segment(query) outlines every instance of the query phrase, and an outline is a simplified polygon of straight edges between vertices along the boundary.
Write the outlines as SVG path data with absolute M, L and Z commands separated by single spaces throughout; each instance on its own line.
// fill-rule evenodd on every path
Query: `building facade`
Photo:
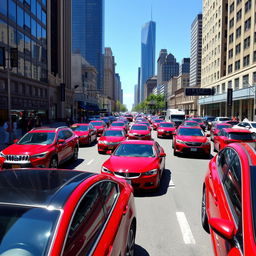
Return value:
M 144 94 L 144 85 L 148 78 L 154 76 L 155 72 L 155 51 L 156 31 L 156 24 L 154 21 L 150 21 L 143 26 L 141 33 L 141 73 L 140 78 L 141 76 L 140 85 L 140 102 L 141 102 L 145 99 Z
M 72 49 L 73 53 L 79 53 L 92 65 L 96 68 L 98 73 L 97 84 L 97 88 L 102 91 L 103 87 L 103 80 L 104 60 L 103 56 L 104 52 L 104 0 L 72 0 Z
M 148 96 L 154 93 L 153 92 L 153 91 L 156 86 L 157 88 L 157 77 L 156 76 L 149 78 L 146 82 L 144 88 L 144 96 L 146 100 Z
M 185 74 L 189 74 L 190 72 L 190 58 L 183 58 L 181 63 L 179 67 L 179 75 Z
M 199 87 L 201 86 L 201 69 L 202 49 L 202 14 L 198 14 L 194 20 L 191 26 L 191 31 L 190 52 L 190 86 Z
M 217 4 L 213 10 L 213 4 L 208 1 L 204 1 L 203 20 L 203 46 L 202 75 L 202 87 L 208 87 L 215 88 L 216 94 L 210 97 L 203 97 L 199 99 L 200 109 L 202 114 L 237 116 L 241 119 L 245 117 L 251 120 L 255 119 L 254 112 L 254 101 L 255 93 L 254 86 L 256 83 L 256 58 L 255 21 L 255 1 L 248 0 L 232 1 L 230 0 L 226 1 L 217 1 Z M 217 54 L 220 45 L 220 52 L 217 56 L 220 64 L 219 70 L 209 71 L 214 62 L 209 62 L 209 44 L 207 49 L 207 45 L 211 40 L 215 40 L 216 35 L 219 43 L 217 46 Z M 219 24 L 218 19 L 221 19 L 220 24 L 223 24 L 226 29 L 226 34 L 221 32 L 224 28 L 218 27 L 218 30 L 212 33 L 214 28 L 209 20 L 210 17 L 217 17 L 219 18 L 215 21 Z M 233 88 L 233 102 L 232 106 L 227 106 L 227 88 Z M 220 31 L 220 38 L 217 37 Z M 219 71 L 219 78 L 217 72 Z

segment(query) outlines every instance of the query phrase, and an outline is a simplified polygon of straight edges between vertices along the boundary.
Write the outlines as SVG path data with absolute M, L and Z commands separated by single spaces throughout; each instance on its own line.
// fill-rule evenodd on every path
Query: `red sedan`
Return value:
M 97 135 L 100 136 L 101 136 L 101 135 L 106 127 L 107 127 L 106 123 L 102 121 L 92 121 L 89 123 L 93 125 L 93 128 L 94 126 L 97 130 Z
M 124 122 L 120 121 L 114 121 L 116 122 L 112 122 L 110 126 L 110 128 L 121 128 L 125 130 L 127 133 L 128 129 L 128 125 Z
M 122 141 L 126 140 L 126 138 L 125 131 L 121 128 L 117 128 L 111 129 L 112 128 L 105 130 L 102 135 L 98 141 L 98 151 L 99 153 L 103 152 L 107 152 L 109 150 L 113 151 Z
M 102 166 L 101 172 L 109 174 L 109 175 L 124 178 L 130 181 L 133 187 L 137 189 L 154 189 L 159 187 L 162 174 L 165 168 L 165 157 L 166 155 L 163 149 L 157 142 L 153 141 L 145 141 L 129 140 L 121 142 L 121 143 L 110 157 Z
M 78 157 L 79 144 L 78 143 L 78 138 L 73 132 L 70 128 L 66 127 L 52 128 L 44 127 L 33 129 L 27 133 L 19 140 L 15 143 L 9 146 L 0 152 L 0 169 L 23 168 L 33 167 L 34 168 L 58 168 L 59 165 L 65 162 L 70 159 L 76 161 Z
M 227 255 L 232 256 L 247 256 L 256 255 L 256 242 L 255 238 L 256 228 L 255 222 L 256 216 L 256 194 L 255 190 L 256 184 L 256 153 L 255 143 L 234 143 L 229 145 L 222 150 L 210 161 L 203 185 L 201 215 L 202 225 L 205 230 L 210 233 L 213 247 L 214 255 L 219 256 Z
M 151 140 L 151 132 L 148 127 L 147 125 L 141 124 L 134 124 L 130 129 L 128 133 L 128 138 L 131 139 L 150 140 Z
M 176 128 L 174 123 L 168 122 L 161 122 L 158 127 L 157 130 L 157 135 L 158 139 L 160 137 L 172 137 L 175 132 Z
M 97 132 L 96 128 L 95 128 L 90 124 L 79 123 L 71 125 L 71 128 L 76 135 L 78 136 L 80 145 L 89 145 L 93 142 L 97 141 Z
M 200 127 L 192 127 L 180 126 L 177 130 L 175 137 L 174 135 L 173 144 L 173 154 L 177 156 L 177 153 L 194 153 L 198 154 L 199 153 L 204 154 L 208 157 L 210 156 L 211 148 L 210 143 L 207 138 L 203 131 Z
M 8 170 L 0 172 L 0 210 L 1 238 L 2 238 L 0 251 L 1 255 L 19 255 L 30 256 L 34 255 L 59 256 L 90 255 L 94 256 L 105 255 L 134 255 L 136 219 L 132 186 L 123 180 L 105 175 L 72 170 L 38 169 L 17 169 L 12 171 Z
M 210 136 L 212 141 L 213 141 L 215 136 L 219 133 L 221 129 L 226 128 L 232 128 L 232 125 L 231 124 L 227 124 L 226 122 L 224 123 L 218 123 L 213 126 L 212 127 L 210 131 Z
M 253 133 L 251 131 L 247 130 L 240 129 L 234 128 L 223 128 L 214 138 L 214 151 L 219 151 L 229 144 L 231 143 L 238 142 L 251 142 L 255 141 L 255 137 Z
M 155 119 L 155 121 L 154 119 L 152 123 L 153 129 L 154 130 L 156 130 L 160 123 L 165 121 L 162 119 Z

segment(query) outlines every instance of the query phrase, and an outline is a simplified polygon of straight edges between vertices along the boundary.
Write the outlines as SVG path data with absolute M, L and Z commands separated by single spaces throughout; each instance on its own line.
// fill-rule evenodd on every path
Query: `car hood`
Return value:
M 123 137 L 119 136 L 121 137 L 117 136 L 101 136 L 99 140 L 100 141 L 116 142 L 118 142 L 122 141 L 126 139 L 126 137 Z
M 88 135 L 89 133 L 89 131 L 74 131 L 74 133 L 78 136 Z
M 135 134 L 139 134 L 146 135 L 150 133 L 150 131 L 148 130 L 130 130 L 129 133 Z
M 156 157 L 149 158 L 151 157 L 124 157 L 112 156 L 102 165 L 107 168 L 111 171 L 118 172 L 122 172 L 127 171 L 125 172 L 136 173 L 145 172 L 154 169 L 158 168 L 157 161 L 158 163 L 158 161 Z
M 2 151 L 3 154 L 8 155 L 33 155 L 45 152 L 51 149 L 51 145 L 22 145 L 14 144 L 12 145 L 11 145 Z
M 199 142 L 203 143 L 207 141 L 208 141 L 207 138 L 208 137 L 200 136 L 176 136 L 176 141 L 177 139 L 180 140 L 190 142 Z

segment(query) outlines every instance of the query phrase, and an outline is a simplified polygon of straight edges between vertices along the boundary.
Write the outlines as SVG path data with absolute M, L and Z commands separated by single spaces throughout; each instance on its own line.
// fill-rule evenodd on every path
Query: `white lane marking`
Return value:
M 93 159 L 89 161 L 86 165 L 89 165 L 95 160 Z
M 176 212 L 177 219 L 179 223 L 183 238 L 185 244 L 195 244 L 195 240 L 194 238 L 188 222 L 187 220 L 184 212 Z
M 169 187 L 171 188 L 175 188 L 175 185 L 172 179 L 171 179 L 169 183 Z

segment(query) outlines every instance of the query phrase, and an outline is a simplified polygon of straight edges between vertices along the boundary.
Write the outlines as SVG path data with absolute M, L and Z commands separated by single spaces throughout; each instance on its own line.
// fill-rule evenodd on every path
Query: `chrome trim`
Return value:
M 114 172 L 115 177 L 126 179 L 135 179 L 140 177 L 141 175 L 141 173 L 133 173 L 119 172 Z M 129 175 L 133 175 L 131 174 L 135 174 L 138 176 L 132 176 L 132 177 Z
M 5 163 L 30 163 L 29 158 L 30 160 L 30 155 L 5 155 Z

